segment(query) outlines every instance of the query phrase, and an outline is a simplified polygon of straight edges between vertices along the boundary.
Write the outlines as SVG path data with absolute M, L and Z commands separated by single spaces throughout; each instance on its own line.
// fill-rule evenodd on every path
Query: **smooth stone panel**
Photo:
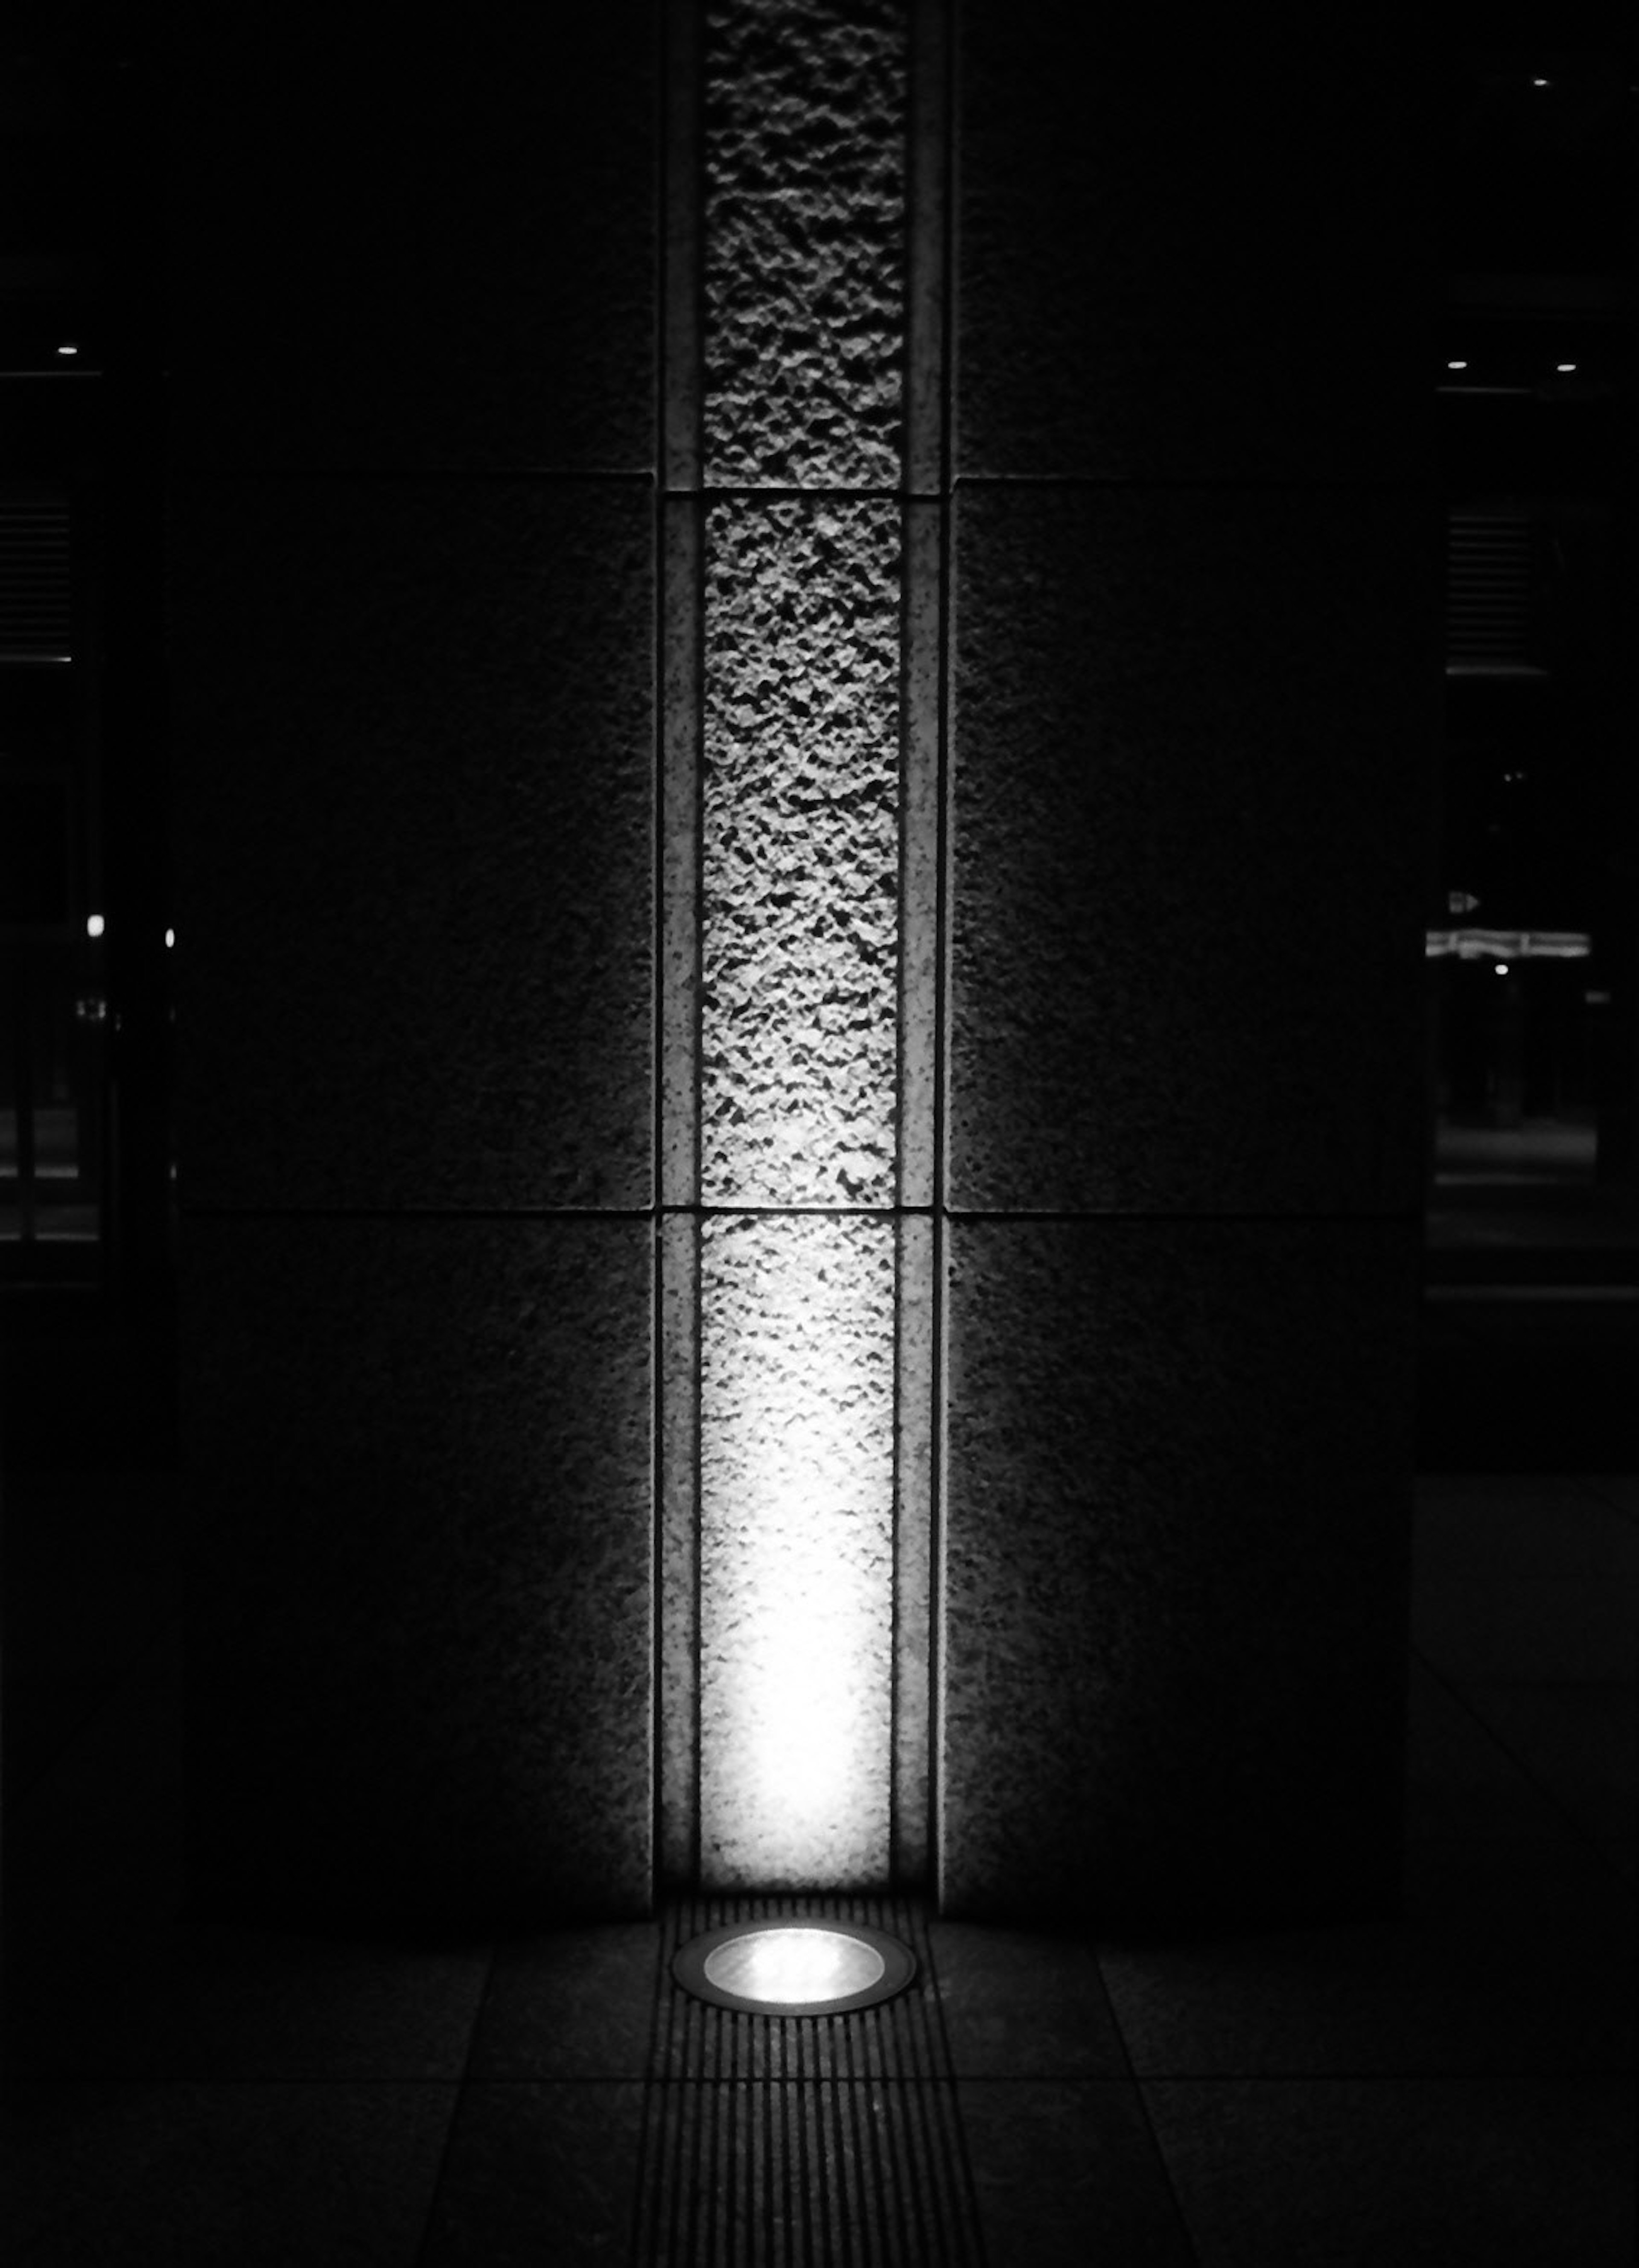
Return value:
M 597 8 L 464 11 L 443 23 L 436 9 L 383 25 L 366 12 L 326 20 L 321 54 L 303 40 L 225 29 L 219 12 L 197 10 L 176 32 L 168 62 L 172 345 L 170 448 L 181 468 L 648 469 L 653 465 L 659 18 L 649 0 L 602 0 Z
M 596 2268 L 607 2262 L 629 2257 L 645 2123 L 644 2089 L 639 2082 L 494 2084 L 474 2080 L 462 2091 L 418 2262 L 425 2268 L 525 2268 L 525 2263 L 551 2264 L 551 2268 Z
M 1422 955 L 1421 888 L 1437 711 L 1423 506 L 1406 497 L 1016 490 L 963 492 L 958 505 L 949 1130 L 951 1201 L 960 1208 L 1240 1211 L 1411 1211 L 1421 1202 Z
M 471 2054 L 469 2076 L 478 2080 L 639 2079 L 648 2069 L 656 1992 L 663 1989 L 659 1921 L 587 1926 L 511 1939 L 498 1948 Z
M 1096 2258 L 1143 2264 L 1145 2268 L 1194 2268 L 1195 2260 L 1135 2087 L 1118 2079 L 1070 2080 L 1030 2074 L 1000 2080 L 963 2079 L 957 2089 L 964 2143 L 974 2183 L 986 2268 L 1082 2268 Z
M 1317 2080 L 1241 2082 L 1178 2080 L 1146 2084 L 1143 2098 L 1202 2268 L 1372 2268 L 1384 2258 L 1414 2268 L 1484 2261 L 1489 2268 L 1617 2268 L 1633 2257 L 1635 2237 L 1632 2145 L 1636 2098 L 1631 2080 L 1554 2076 L 1515 2080 Z
M 967 0 L 959 11 L 956 463 L 961 475 L 1401 481 L 1430 446 L 1436 370 L 1429 345 L 1436 306 L 1433 105 L 1425 24 L 1411 63 L 1406 32 L 1377 11 L 1111 16 L 1053 0 Z
M 246 2268 L 287 2268 L 297 2260 L 351 2261 L 401 2268 L 415 2260 L 439 2184 L 458 2092 L 454 2083 L 314 2080 L 222 2086 L 184 2074 L 143 2085 L 95 2079 L 13 2086 L 0 2139 L 0 2188 L 4 2195 L 8 2261 L 27 2268 L 126 2268 L 133 2260 L 164 2261 L 178 2267 L 230 2259 Z
M 941 1911 L 951 1918 L 1036 1920 L 1128 1933 L 1387 1911 L 1399 1884 L 1410 1495 L 1409 1427 L 1416 1236 L 1399 1225 L 1104 1219 L 1100 1222 L 965 1220 L 951 1224 L 944 1535 Z
M 187 1745 L 194 1895 L 202 1910 L 289 1922 L 299 1915 L 407 1925 L 642 1915 L 651 1896 L 651 1226 L 583 1219 L 550 1223 L 314 1219 L 191 1222 L 185 1244 L 184 1382 L 191 1508 Z
M 653 1071 L 653 509 L 639 488 L 550 482 L 292 481 L 181 483 L 168 534 L 176 787 L 181 1193 L 187 1206 L 638 1206 L 650 1197 Z

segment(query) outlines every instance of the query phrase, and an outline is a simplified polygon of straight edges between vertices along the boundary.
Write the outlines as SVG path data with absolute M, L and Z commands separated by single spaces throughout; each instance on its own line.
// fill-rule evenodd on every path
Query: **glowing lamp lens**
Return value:
M 711 1931 L 680 1948 L 671 1965 L 677 1982 L 694 1996 L 727 2010 L 766 2016 L 819 2016 L 849 2013 L 874 2006 L 903 1990 L 915 1975 L 917 1962 L 908 1946 L 889 1933 L 864 1924 L 793 1922 L 742 1923 Z
M 706 1979 L 720 1989 L 746 1999 L 772 2003 L 807 2005 L 834 2000 L 870 1988 L 882 1977 L 886 1967 L 881 1953 L 864 1940 L 842 1933 L 802 1927 L 764 1929 L 742 1935 L 716 1948 L 705 1959 Z

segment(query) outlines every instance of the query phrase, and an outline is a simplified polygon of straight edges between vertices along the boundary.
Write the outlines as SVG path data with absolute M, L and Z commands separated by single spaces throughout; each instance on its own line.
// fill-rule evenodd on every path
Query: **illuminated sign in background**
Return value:
M 927 1702 L 898 1705 L 906 1683 L 927 1684 L 927 1376 L 915 1363 L 919 1410 L 902 1408 L 902 1351 L 929 1298 L 932 1270 L 904 1218 L 907 1043 L 906 949 L 902 453 L 906 113 L 904 11 L 890 4 L 832 13 L 805 0 L 736 0 L 706 9 L 700 63 L 705 161 L 697 174 L 675 127 L 668 468 L 667 1051 L 663 1257 L 661 1869 L 712 1889 L 884 1884 L 917 1835 L 896 1830 L 896 1809 L 926 1803 Z M 926 1109 L 932 1080 L 912 1069 L 912 1110 Z M 702 177 L 705 198 L 694 221 L 677 203 Z

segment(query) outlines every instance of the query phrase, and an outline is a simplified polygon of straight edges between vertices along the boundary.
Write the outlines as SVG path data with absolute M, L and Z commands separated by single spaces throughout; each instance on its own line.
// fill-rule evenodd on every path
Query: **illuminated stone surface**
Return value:
M 701 1373 L 701 1800 L 703 1877 L 706 1888 L 842 1887 L 885 1880 L 889 1856 L 892 1735 L 895 1240 L 892 1221 L 812 1218 L 708 1219 L 703 1237 Z
M 953 1917 L 1057 1914 L 1067 1921 L 1151 1927 L 1384 1909 L 1397 1881 L 1417 1231 L 1408 1223 L 1105 1220 L 1075 1222 L 960 1220 L 951 1224 L 942 1742 L 942 1901 Z
M 895 1196 L 899 610 L 897 507 L 890 502 L 831 500 L 716 505 L 709 514 L 706 567 L 701 1185 L 709 1203 L 891 1204 Z
M 901 407 L 905 70 L 904 12 L 892 0 L 713 0 L 705 15 L 705 479 L 714 484 L 893 486 L 898 482 Z
M 652 1235 L 646 1221 L 584 1219 L 553 1221 L 212 1219 L 189 1223 L 183 1417 L 189 1447 L 189 1783 L 199 1895 L 279 1916 L 458 1917 L 645 1912 L 651 1892 Z
M 959 504 L 950 1046 L 950 1196 L 956 1206 L 1295 1212 L 1412 1210 L 1420 1202 L 1422 992 L 1421 867 L 1413 853 L 1426 809 L 1437 669 L 1415 592 L 1424 504 L 1399 495 L 1067 490 L 1035 487 L 966 493 Z
M 170 544 L 177 828 L 181 1189 L 187 1205 L 638 1205 L 650 1200 L 653 1069 L 653 504 L 633 488 L 573 482 L 297 480 L 182 483 L 173 494 Z

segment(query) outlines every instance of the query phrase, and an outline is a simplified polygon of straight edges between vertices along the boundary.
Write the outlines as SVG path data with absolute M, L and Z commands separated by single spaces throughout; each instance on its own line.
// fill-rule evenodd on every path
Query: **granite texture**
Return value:
M 700 1799 L 702 1884 L 706 1889 L 882 1887 L 889 1875 L 892 1748 L 895 1398 L 895 1239 L 892 1221 L 813 1217 L 711 1218 L 704 1225 L 701 1270 Z
M 575 482 L 291 480 L 176 483 L 167 537 L 176 821 L 181 1194 L 186 1206 L 633 1206 L 652 1192 L 653 507 L 636 490 Z
M 897 995 L 899 512 L 893 502 L 840 500 L 721 504 L 709 512 L 706 563 L 702 961 L 702 1195 L 713 1204 L 886 1204 L 894 1202 Z
M 1304 1212 L 1413 1211 L 1420 1202 L 1422 1129 L 1422 853 L 1432 789 L 1437 688 L 1425 507 L 1400 495 L 1031 490 L 964 491 L 958 503 L 949 1121 L 951 1202 L 960 1208 Z
M 961 1220 L 950 1227 L 943 1612 L 941 1910 L 955 1918 L 1030 1918 L 1120 1930 L 1383 1913 L 1398 1885 L 1410 1498 L 1409 1430 L 1416 1239 L 1408 1225 L 1104 1219 L 1097 1222 Z
M 1059 477 L 1406 482 L 1425 476 L 1433 427 L 1427 342 L 1435 315 L 1438 232 L 1429 226 L 1437 127 L 1434 70 L 1407 68 L 1406 27 L 1382 11 L 1321 12 L 1293 7 L 1183 17 L 1163 10 L 1117 19 L 1056 0 L 964 1 L 959 11 L 956 464 L 960 474 Z
M 704 284 L 705 479 L 718 485 L 897 486 L 900 469 L 905 143 L 905 30 L 902 8 L 883 0 L 709 0 L 705 45 L 705 247 Z
M 187 1745 L 195 1896 L 205 1911 L 401 1921 L 643 1913 L 651 1894 L 651 1232 L 647 1223 L 329 1219 L 193 1221 L 185 1250 L 183 1414 L 189 1450 Z
M 321 68 L 311 41 L 266 27 L 226 40 L 215 11 L 180 11 L 166 58 L 172 349 L 170 442 L 173 464 L 192 470 L 325 468 L 647 470 L 653 464 L 659 17 L 649 0 L 611 0 L 589 10 L 418 11 L 384 28 L 367 11 L 324 20 Z

